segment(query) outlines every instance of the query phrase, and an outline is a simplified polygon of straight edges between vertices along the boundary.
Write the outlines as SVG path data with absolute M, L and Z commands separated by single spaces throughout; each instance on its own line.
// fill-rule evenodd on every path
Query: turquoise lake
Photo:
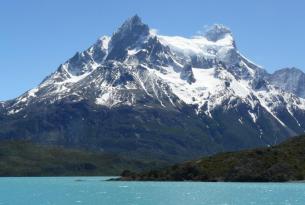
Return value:
M 100 177 L 35 177 L 33 178 L 0 178 L 0 205 L 75 205 L 79 204 L 86 205 L 248 205 L 246 204 L 254 205 L 305 205 L 305 184 L 301 183 L 218 183 L 184 182 L 115 182 L 105 181 L 106 178 Z

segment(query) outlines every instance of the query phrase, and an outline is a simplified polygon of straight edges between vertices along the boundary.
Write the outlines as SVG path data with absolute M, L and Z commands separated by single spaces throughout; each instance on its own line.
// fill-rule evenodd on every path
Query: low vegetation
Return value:
M 304 180 L 305 176 L 305 136 L 301 136 L 289 140 L 279 145 L 272 147 L 248 150 L 244 151 L 225 153 L 218 154 L 210 157 L 205 157 L 195 161 L 191 161 L 169 167 L 169 168 L 141 173 L 137 173 L 125 170 L 122 174 L 122 180 L 148 180 L 171 181 L 182 181 L 186 180 L 201 181 L 222 181 L 245 182 L 278 182 L 296 180 Z
M 109 175 L 113 176 L 118 175 L 125 169 L 129 169 L 135 171 L 142 171 L 150 169 L 157 166 L 158 163 L 150 162 L 137 161 L 124 158 L 114 155 L 75 149 L 68 149 L 35 144 L 25 141 L 0 141 L 0 176 L 80 176 L 84 175 L 89 176 L 103 175 L 104 176 Z

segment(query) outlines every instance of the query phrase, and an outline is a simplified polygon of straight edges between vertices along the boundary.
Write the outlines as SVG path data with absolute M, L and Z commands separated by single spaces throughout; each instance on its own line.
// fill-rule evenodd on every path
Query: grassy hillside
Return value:
M 33 144 L 25 141 L 0 141 L 0 176 L 77 176 L 84 175 L 88 176 L 99 175 L 118 175 L 125 169 L 129 169 L 135 171 L 142 171 L 150 169 L 161 164 L 152 162 L 143 162 L 126 159 L 114 155 L 91 152 L 83 151 L 85 150 L 66 149 Z
M 147 172 L 137 174 L 127 171 L 123 172 L 122 179 L 127 180 L 167 180 L 180 181 L 184 180 L 205 181 L 249 181 L 253 182 L 274 181 L 304 180 L 305 176 L 305 136 L 301 136 L 289 140 L 277 146 L 267 148 L 255 149 L 244 151 L 225 153 L 218 154 L 211 157 L 205 157 L 199 160 L 187 162 L 170 167 L 166 169 Z

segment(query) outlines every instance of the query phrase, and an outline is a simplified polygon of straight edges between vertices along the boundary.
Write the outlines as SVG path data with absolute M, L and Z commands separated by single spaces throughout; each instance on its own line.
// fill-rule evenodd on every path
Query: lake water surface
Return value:
M 105 181 L 106 178 L 100 177 L 44 177 L 38 178 L 0 178 L 0 205 L 84 205 L 248 205 L 305 205 L 305 184 L 301 183 L 212 183 L 190 182 L 115 182 Z

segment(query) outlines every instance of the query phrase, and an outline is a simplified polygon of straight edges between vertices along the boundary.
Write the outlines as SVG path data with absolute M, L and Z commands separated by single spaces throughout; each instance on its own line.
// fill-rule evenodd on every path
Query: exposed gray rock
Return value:
M 181 79 L 185 80 L 190 84 L 195 82 L 196 81 L 194 77 L 194 74 L 193 73 L 191 64 L 186 64 L 182 69 L 180 75 Z
M 276 71 L 272 74 L 270 75 L 269 82 L 274 85 L 284 90 L 285 91 L 293 93 L 298 96 L 304 98 L 305 98 L 305 74 L 299 69 L 293 67 L 291 68 L 286 68 Z

